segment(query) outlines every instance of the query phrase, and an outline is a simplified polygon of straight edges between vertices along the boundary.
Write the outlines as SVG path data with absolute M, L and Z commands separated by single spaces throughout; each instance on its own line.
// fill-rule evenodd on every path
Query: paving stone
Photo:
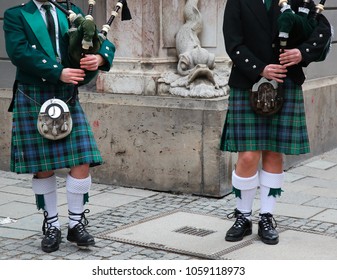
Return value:
M 17 184 L 21 183 L 22 181 L 17 179 L 5 178 L 3 177 L 7 174 L 5 174 L 0 181 L 0 184 L 1 192 L 3 188 L 9 186 L 15 186 Z
M 36 234 L 36 232 L 32 231 L 16 229 L 0 227 L 0 236 L 5 238 L 20 239 L 24 239 Z
M 313 161 L 307 164 L 304 165 L 306 166 L 319 169 L 324 170 L 331 168 L 337 165 L 337 163 L 324 160 L 315 160 L 317 161 Z
M 331 209 L 327 209 L 312 217 L 312 219 L 321 221 L 325 222 L 329 222 L 337 224 L 337 210 Z
M 280 215 L 291 217 L 307 219 L 323 211 L 325 209 L 322 207 L 316 207 L 300 205 L 295 204 L 290 206 L 290 204 L 280 202 L 276 204 L 275 209 L 275 214 Z
M 302 174 L 293 173 L 293 171 L 291 172 L 286 172 L 285 175 L 285 182 L 289 182 L 292 183 L 301 179 L 305 178 L 307 176 Z
M 337 198 L 319 197 L 313 200 L 306 203 L 305 204 L 305 205 L 317 207 L 326 208 L 337 209 Z
M 337 239 L 327 236 L 297 231 L 287 230 L 287 231 L 280 233 L 280 243 L 276 246 L 267 246 L 259 240 L 247 246 L 226 254 L 222 255 L 222 258 L 227 258 L 235 260 L 313 260 L 337 260 Z

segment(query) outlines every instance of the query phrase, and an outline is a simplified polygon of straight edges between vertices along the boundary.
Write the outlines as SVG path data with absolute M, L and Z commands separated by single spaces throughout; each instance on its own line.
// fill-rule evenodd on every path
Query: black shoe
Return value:
M 84 212 L 80 214 L 76 214 L 69 211 L 69 216 L 71 220 L 71 216 L 81 216 L 80 220 L 76 226 L 72 228 L 68 228 L 68 231 L 67 240 L 71 242 L 75 242 L 79 246 L 87 246 L 94 245 L 95 243 L 94 237 L 87 232 L 85 228 L 86 225 L 88 225 L 88 221 L 85 216 L 86 215 L 84 214 L 89 212 L 89 210 L 85 210 Z
M 41 248 L 44 252 L 48 253 L 56 251 L 59 249 L 59 245 L 61 242 L 61 231 L 57 228 L 53 226 L 52 226 L 47 229 L 47 230 L 44 237 L 41 242 Z
M 225 239 L 227 241 L 233 242 L 242 240 L 244 236 L 251 235 L 252 233 L 252 222 L 244 216 L 246 215 L 242 213 L 239 210 L 235 209 L 233 213 L 230 214 L 226 217 L 231 218 L 235 217 L 237 219 L 236 220 L 233 226 L 228 230 L 226 234 Z M 249 215 L 251 214 L 250 212 Z
M 82 223 L 78 223 L 74 228 L 68 228 L 68 231 L 67 240 L 71 242 L 77 242 L 75 243 L 79 246 L 87 246 L 94 245 L 95 243 L 94 237 L 87 232 L 83 224 Z
M 263 242 L 270 245 L 274 245 L 278 244 L 279 240 L 279 236 L 277 230 L 275 229 L 277 226 L 275 219 L 274 219 L 272 214 L 268 213 L 263 213 L 265 214 L 260 214 L 261 218 L 258 225 L 258 234 Z M 274 227 L 273 221 L 275 222 L 275 226 Z
M 60 229 L 59 229 L 54 226 L 52 226 L 52 223 L 57 221 L 58 219 L 58 215 L 52 217 L 48 217 L 48 212 L 44 210 L 44 214 L 45 220 L 44 218 L 42 229 L 44 236 L 44 237 L 41 242 L 41 248 L 44 252 L 48 253 L 56 251 L 59 249 L 59 245 L 61 242 L 61 233 Z

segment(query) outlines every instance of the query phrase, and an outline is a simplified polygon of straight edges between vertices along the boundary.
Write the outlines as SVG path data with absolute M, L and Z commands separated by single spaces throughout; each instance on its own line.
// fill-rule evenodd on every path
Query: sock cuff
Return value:
M 66 187 L 67 191 L 77 194 L 85 194 L 89 192 L 91 185 L 92 182 L 90 173 L 89 176 L 86 178 L 82 179 L 78 179 L 73 177 L 69 174 L 67 176 L 66 183 Z
M 280 173 L 270 173 L 263 170 L 261 170 L 260 173 L 260 183 L 262 188 L 262 186 L 267 187 L 273 189 L 278 189 L 282 188 L 284 184 L 284 180 L 285 174 L 284 172 Z
M 33 192 L 37 195 L 42 195 L 50 193 L 57 190 L 56 181 L 56 177 L 54 173 L 51 177 L 45 178 L 33 178 L 32 181 L 32 186 Z
M 251 177 L 244 178 L 237 175 L 236 176 L 235 169 L 232 173 L 232 183 L 233 187 L 239 190 L 248 190 L 256 188 L 259 186 L 259 174 L 258 172 L 254 175 Z

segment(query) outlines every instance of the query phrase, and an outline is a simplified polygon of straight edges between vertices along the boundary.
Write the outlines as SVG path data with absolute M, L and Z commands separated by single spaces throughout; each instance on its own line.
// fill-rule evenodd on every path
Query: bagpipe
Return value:
M 69 27 L 68 33 L 69 37 L 69 42 L 68 55 L 71 67 L 78 68 L 80 67 L 80 60 L 87 54 L 96 54 L 99 50 L 103 42 L 107 39 L 107 35 L 115 18 L 117 17 L 119 12 L 121 11 L 121 21 L 132 19 L 126 0 L 119 0 L 106 23 L 102 27 L 100 31 L 98 31 L 93 17 L 93 11 L 96 1 L 94 0 L 88 0 L 88 8 L 87 15 L 77 14 L 71 9 L 71 4 L 69 0 L 66 1 L 66 8 L 55 0 L 47 0 L 53 5 L 60 10 L 68 17 Z M 86 83 L 96 76 L 98 70 L 94 71 L 86 71 L 86 76 L 82 84 Z
M 279 36 L 281 51 L 287 48 L 295 47 L 309 38 L 315 28 L 318 24 L 317 20 L 317 16 L 324 10 L 324 5 L 327 0 L 321 0 L 319 4 L 316 5 L 310 0 L 303 0 L 302 6 L 298 8 L 298 12 L 296 14 L 292 9 L 290 3 L 291 0 L 279 0 L 279 5 L 281 9 L 281 14 L 278 19 Z M 311 12 L 312 7 L 315 6 L 315 11 Z
M 301 7 L 298 7 L 298 13 L 294 12 L 290 4 L 290 0 L 279 0 L 279 5 L 281 8 L 281 13 L 278 19 L 280 49 L 281 54 L 286 48 L 294 48 L 309 38 L 312 33 L 318 24 L 317 17 L 324 9 L 325 0 L 321 0 L 319 4 L 315 6 L 314 2 L 310 0 L 303 0 Z M 253 111 L 264 116 L 270 116 L 280 111 L 283 105 L 284 99 L 284 94 L 283 85 L 273 80 L 269 80 L 263 77 L 259 81 L 252 86 L 250 97 L 250 101 Z M 324 59 L 328 52 L 329 48 L 325 48 L 319 61 Z

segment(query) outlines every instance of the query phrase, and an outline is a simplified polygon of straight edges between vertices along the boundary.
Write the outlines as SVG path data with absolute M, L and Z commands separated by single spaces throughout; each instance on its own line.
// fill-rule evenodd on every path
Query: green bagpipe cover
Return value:
M 98 52 L 100 48 L 102 43 L 101 38 L 98 34 L 97 30 L 96 25 L 92 20 L 87 20 L 82 15 L 78 15 L 74 22 L 74 27 L 69 29 L 68 36 L 69 34 L 69 60 L 72 67 L 76 68 L 80 68 L 80 59 L 86 54 L 94 54 Z M 98 70 L 94 71 L 86 71 L 86 76 L 84 81 L 80 83 L 81 85 L 86 84 L 92 80 L 98 74 Z M 84 49 L 81 47 L 83 42 L 85 42 L 90 45 L 88 49 Z
M 308 39 L 318 24 L 318 22 L 310 13 L 308 15 L 304 13 L 300 13 L 296 14 L 291 9 L 287 9 L 279 16 L 278 21 L 278 26 L 280 31 L 284 32 L 289 34 L 289 38 L 287 44 L 287 48 L 293 48 L 299 45 L 303 42 Z M 316 60 L 317 62 L 325 60 L 331 48 L 332 36 L 331 36 L 324 49 L 321 54 L 320 58 Z
M 279 30 L 286 33 L 289 33 L 288 47 L 290 48 L 298 45 L 307 39 L 308 39 L 311 34 L 315 28 L 318 24 L 316 19 L 311 18 L 307 16 L 309 15 L 302 13 L 296 14 L 291 11 L 293 10 L 286 10 L 279 16 L 278 21 Z

